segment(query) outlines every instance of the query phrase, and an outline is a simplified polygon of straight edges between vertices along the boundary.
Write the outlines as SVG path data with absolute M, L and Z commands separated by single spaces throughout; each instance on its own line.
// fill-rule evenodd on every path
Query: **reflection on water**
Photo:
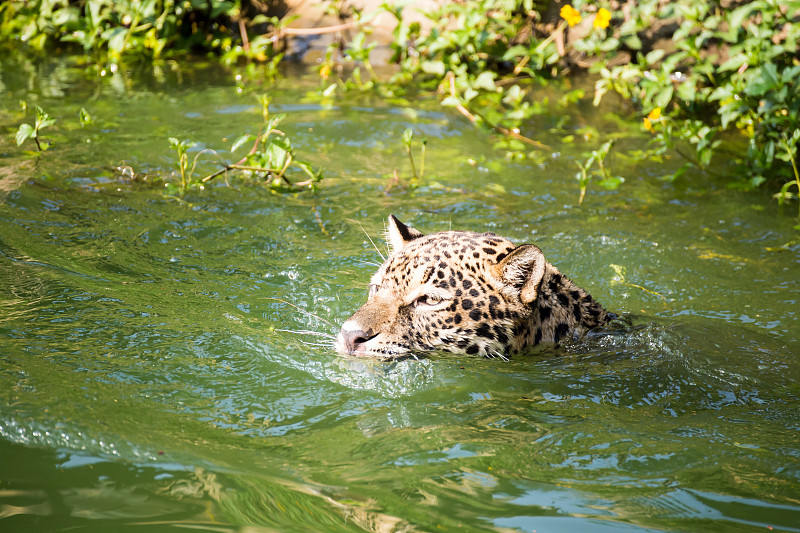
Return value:
M 139 172 L 166 175 L 174 167 L 168 136 L 190 137 L 205 146 L 224 147 L 244 129 L 257 130 L 261 113 L 251 96 L 238 96 L 227 73 L 194 70 L 181 81 L 169 68 L 157 79 L 91 87 L 65 65 L 24 84 L 5 68 L 0 99 L 8 110 L 18 98 L 40 102 L 63 125 L 85 105 L 100 126 L 93 129 L 58 129 L 56 146 L 34 162 L 1 139 L 0 219 L 0 528 L 11 531 L 131 529 L 309 531 L 528 531 L 799 530 L 800 388 L 796 225 L 756 197 L 719 189 L 699 175 L 688 185 L 639 178 L 664 172 L 628 159 L 612 162 L 627 184 L 616 192 L 593 191 L 578 209 L 573 162 L 587 146 L 561 144 L 559 127 L 543 134 L 559 155 L 532 161 L 513 161 L 492 150 L 486 137 L 433 103 L 299 101 L 317 82 L 303 77 L 268 89 L 298 150 L 327 172 L 319 194 L 280 196 L 245 183 L 218 184 L 175 201 L 112 170 L 123 162 Z M 516 242 L 538 243 L 550 261 L 629 322 L 560 347 L 547 346 L 505 362 L 442 355 L 388 362 L 340 357 L 328 345 L 337 328 L 366 298 L 368 280 L 380 259 L 365 232 L 378 244 L 389 212 L 428 232 L 451 228 L 498 231 Z M 407 126 L 428 137 L 425 185 L 413 191 L 386 190 L 393 169 L 408 173 L 400 135 Z M 599 116 L 542 117 L 542 124 L 603 119 Z M 0 122 L 12 129 L 20 120 L 6 112 Z

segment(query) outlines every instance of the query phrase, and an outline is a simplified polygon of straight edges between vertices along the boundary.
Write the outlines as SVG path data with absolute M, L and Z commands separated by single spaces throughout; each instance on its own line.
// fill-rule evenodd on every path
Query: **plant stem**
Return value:
M 421 155 L 420 174 L 420 178 L 421 180 L 424 176 L 425 161 L 426 149 L 427 142 L 424 138 L 422 141 Z
M 406 145 L 407 151 L 411 166 L 415 182 L 419 179 L 417 174 L 410 143 Z
M 785 148 L 790 159 L 795 177 L 795 183 L 798 190 L 797 194 L 799 205 L 800 203 L 800 172 L 798 172 L 798 168 L 796 163 L 794 150 L 792 148 L 784 132 L 782 135 L 782 139 L 784 147 Z M 798 207 L 798 217 L 800 217 L 800 204 Z

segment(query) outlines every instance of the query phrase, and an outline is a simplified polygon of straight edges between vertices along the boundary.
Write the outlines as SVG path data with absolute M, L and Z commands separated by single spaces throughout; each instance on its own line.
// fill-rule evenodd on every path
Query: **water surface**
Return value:
M 620 109 L 593 109 L 589 102 L 536 117 L 526 132 L 554 148 L 533 160 L 511 160 L 484 133 L 430 101 L 351 96 L 321 101 L 313 75 L 291 75 L 274 84 L 211 67 L 165 66 L 95 78 L 68 59 L 18 65 L 5 60 L 0 81 L 0 263 L 0 529 L 11 531 L 205 530 L 216 531 L 800 531 L 800 365 L 797 219 L 761 194 L 731 191 L 707 176 L 689 173 L 678 183 L 658 179 L 682 161 L 642 162 L 622 155 L 646 146 L 637 124 L 619 122 Z M 632 325 L 562 347 L 545 347 L 506 362 L 434 354 L 425 360 L 384 363 L 343 358 L 312 332 L 330 335 L 365 300 L 368 279 L 380 261 L 384 220 L 390 212 L 426 233 L 449 228 L 493 232 L 541 247 L 548 259 L 610 309 L 628 316 Z M 317 193 L 279 195 L 250 182 L 219 180 L 178 200 L 164 196 L 159 180 L 175 170 L 167 137 L 189 138 L 227 158 L 233 138 L 259 130 L 262 113 L 254 95 L 268 93 L 297 152 L 326 173 Z M 579 207 L 575 160 L 610 135 L 620 137 L 610 166 L 627 180 L 616 192 L 591 187 Z M 14 145 L 13 131 L 32 115 L 18 111 L 19 100 L 43 106 L 59 122 L 42 135 L 54 145 L 39 157 L 26 155 Z M 392 172 L 411 175 L 400 134 L 409 127 L 428 140 L 424 185 L 414 191 L 390 186 Z M 597 127 L 603 139 L 582 139 L 587 123 Z M 83 106 L 95 122 L 82 129 L 77 119 Z M 197 173 L 216 170 L 216 157 L 207 156 Z M 543 90 L 536 97 L 556 99 L 557 90 Z M 141 182 L 116 169 L 128 165 Z

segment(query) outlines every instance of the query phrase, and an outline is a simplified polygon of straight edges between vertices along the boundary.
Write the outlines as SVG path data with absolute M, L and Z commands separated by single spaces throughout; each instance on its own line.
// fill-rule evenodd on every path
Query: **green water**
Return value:
M 591 187 L 582 208 L 577 205 L 576 156 L 598 145 L 561 140 L 590 123 L 604 135 L 621 129 L 618 153 L 644 148 L 645 137 L 618 122 L 619 109 L 595 110 L 588 104 L 537 117 L 529 131 L 555 149 L 538 161 L 510 161 L 480 131 L 429 101 L 382 100 L 358 95 L 325 103 L 305 95 L 317 85 L 313 76 L 290 75 L 273 86 L 222 70 L 169 65 L 97 79 L 66 60 L 14 65 L 7 58 L 0 73 L 0 479 L 0 530 L 5 531 L 623 531 L 800 531 L 800 350 L 798 318 L 800 258 L 795 207 L 782 211 L 763 193 L 739 193 L 698 174 L 674 183 L 657 180 L 681 161 L 645 163 L 617 156 L 608 163 L 627 180 L 616 192 Z M 437 355 L 418 361 L 379 363 L 343 358 L 328 348 L 329 336 L 365 299 L 369 277 L 380 260 L 366 234 L 380 246 L 385 217 L 391 212 L 426 233 L 449 228 L 495 231 L 519 243 L 534 241 L 559 268 L 612 310 L 629 315 L 631 326 L 558 349 L 551 347 L 506 362 Z M 148 182 L 175 170 L 167 137 L 192 138 L 202 148 L 224 151 L 239 134 L 258 130 L 262 112 L 253 95 L 268 92 L 298 153 L 326 172 L 317 194 L 279 195 L 243 181 L 219 182 L 176 201 Z M 19 99 L 43 106 L 59 122 L 43 135 L 54 144 L 41 158 L 24 155 L 12 135 L 23 119 Z M 427 138 L 426 185 L 416 191 L 386 190 L 392 170 L 410 174 L 400 137 L 406 127 Z M 149 178 L 132 183 L 114 168 L 122 164 Z M 82 129 L 76 120 L 84 106 L 95 123 Z M 197 172 L 216 169 L 210 156 Z

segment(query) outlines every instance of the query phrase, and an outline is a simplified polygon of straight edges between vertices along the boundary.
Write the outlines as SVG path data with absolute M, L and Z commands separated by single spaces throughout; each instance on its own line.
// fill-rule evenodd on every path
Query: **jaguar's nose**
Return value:
M 336 349 L 342 353 L 350 355 L 355 355 L 358 348 L 369 340 L 377 335 L 370 329 L 364 331 L 359 325 L 352 321 L 348 321 L 343 324 L 337 338 L 336 345 Z

